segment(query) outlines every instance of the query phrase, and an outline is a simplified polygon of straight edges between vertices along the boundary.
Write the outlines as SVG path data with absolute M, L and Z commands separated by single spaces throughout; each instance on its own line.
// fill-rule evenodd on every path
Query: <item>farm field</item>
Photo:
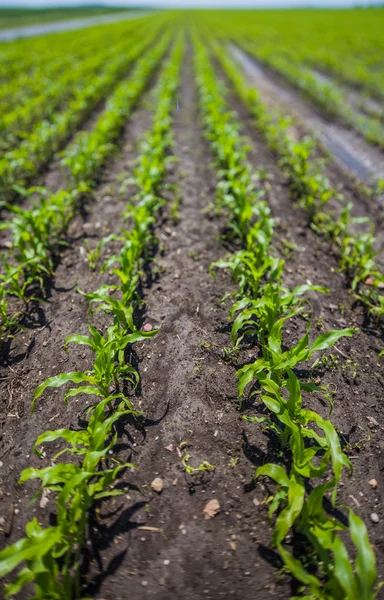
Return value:
M 126 597 L 195 600 L 200 598 L 366 600 L 384 597 L 384 509 L 383 504 L 384 280 L 383 239 L 384 197 L 383 9 L 335 11 L 166 11 L 117 23 L 0 44 L 0 81 L 0 356 L 1 420 L 0 443 L 0 572 L 4 598 L 121 600 Z

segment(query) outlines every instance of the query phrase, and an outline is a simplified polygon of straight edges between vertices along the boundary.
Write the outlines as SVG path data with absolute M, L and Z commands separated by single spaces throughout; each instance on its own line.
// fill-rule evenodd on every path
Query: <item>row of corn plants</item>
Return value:
M 353 128 L 369 142 L 384 147 L 384 129 L 376 118 L 360 113 L 353 108 L 348 100 L 347 94 L 334 82 L 320 80 L 312 71 L 303 65 L 293 61 L 283 55 L 277 54 L 275 48 L 258 48 L 254 41 L 234 38 L 234 41 L 249 54 L 278 73 L 295 87 L 300 89 L 307 97 L 330 117 L 339 119 L 347 125 Z
M 127 53 L 132 46 L 132 40 L 129 36 L 138 37 L 144 23 L 132 21 L 130 29 L 125 28 L 117 38 L 106 48 L 100 45 L 100 39 L 96 39 L 85 47 L 84 58 L 76 58 L 76 63 L 70 55 L 66 68 L 62 65 L 59 72 L 49 81 L 44 81 L 45 85 L 36 90 L 33 96 L 23 102 L 23 98 L 16 103 L 11 110 L 5 110 L 0 119 L 1 149 L 3 151 L 13 148 L 35 127 L 40 127 L 39 122 L 44 119 L 49 121 L 52 115 L 70 101 L 80 95 L 83 91 L 94 79 L 99 72 L 101 68 L 105 69 L 108 63 L 114 64 L 117 56 Z
M 38 197 L 30 210 L 11 205 L 6 205 L 13 215 L 12 219 L 0 225 L 0 229 L 10 229 L 12 236 L 11 246 L 4 258 L 2 272 L 0 278 L 0 334 L 3 341 L 14 331 L 37 300 L 43 296 L 47 279 L 51 278 L 54 272 L 57 251 L 65 242 L 65 236 L 69 223 L 73 216 L 84 193 L 90 190 L 99 175 L 99 170 L 113 149 L 126 120 L 142 95 L 155 68 L 164 54 L 169 44 L 170 37 L 169 32 L 149 51 L 140 58 L 130 78 L 120 83 L 116 90 L 109 99 L 104 111 L 91 131 L 80 134 L 69 148 L 62 162 L 71 169 L 72 182 L 67 189 L 63 189 L 52 195 L 36 190 Z M 136 45 L 135 56 L 141 55 L 148 43 L 148 38 L 144 43 Z M 21 308 L 14 311 L 14 297 L 21 303 Z
M 298 140 L 293 139 L 288 131 L 291 120 L 287 117 L 275 113 L 271 114 L 260 99 L 256 90 L 247 84 L 246 79 L 237 65 L 220 44 L 213 42 L 212 48 L 224 71 L 233 85 L 236 92 L 255 119 L 256 124 L 270 147 L 280 158 L 279 164 L 288 175 L 293 198 L 305 209 L 312 227 L 318 234 L 325 237 L 331 241 L 340 258 L 340 268 L 347 276 L 352 292 L 375 322 L 381 326 L 384 318 L 384 276 L 375 260 L 377 255 L 373 223 L 369 218 L 352 216 L 352 204 L 344 202 L 342 196 L 332 188 L 329 181 L 323 173 L 323 161 L 313 157 L 316 147 L 314 140 L 308 137 Z M 340 203 L 340 210 L 336 212 L 328 207 L 330 199 L 337 199 Z M 363 223 L 367 229 L 362 233 L 359 228 Z
M 147 17 L 121 22 L 95 26 L 83 29 L 80 36 L 69 31 L 15 40 L 11 42 L 1 44 L 0 51 L 1 60 L 0 65 L 0 107 L 4 108 L 3 101 L 7 104 L 7 108 L 12 108 L 16 102 L 39 95 L 44 86 L 70 64 L 83 59 L 96 44 L 107 46 L 114 39 L 119 39 L 124 33 L 129 34 L 134 23 L 149 22 L 154 19 Z
M 123 215 L 128 224 L 115 239 L 120 245 L 119 253 L 105 261 L 102 271 L 114 276 L 118 283 L 111 283 L 85 295 L 90 304 L 91 314 L 96 310 L 104 315 L 108 324 L 103 335 L 95 326 L 89 325 L 89 336 L 75 334 L 66 339 L 65 346 L 73 343 L 88 346 L 94 354 L 94 367 L 84 372 L 63 373 L 47 379 L 35 391 L 33 405 L 48 388 L 58 388 L 70 382 L 77 385 L 66 392 L 65 401 L 82 393 L 91 398 L 91 405 L 85 412 L 87 423 L 83 430 L 63 429 L 43 432 L 36 441 L 35 450 L 38 455 L 42 445 L 59 441 L 66 445 L 53 457 L 50 466 L 38 469 L 31 467 L 21 472 L 20 483 L 35 479 L 41 481 L 40 494 L 47 490 L 56 495 L 57 518 L 55 526 L 43 527 L 35 517 L 26 527 L 26 537 L 0 552 L 0 578 L 19 568 L 16 578 L 6 586 L 5 597 L 10 598 L 32 581 L 34 586 L 34 598 L 40 600 L 71 600 L 81 597 L 84 592 L 80 574 L 82 556 L 87 536 L 87 524 L 97 504 L 102 500 L 125 493 L 123 489 L 113 486 L 124 469 L 134 466 L 129 463 L 122 463 L 110 456 L 117 440 L 116 424 L 123 416 L 139 414 L 132 405 L 131 393 L 139 381 L 139 374 L 127 360 L 127 349 L 131 344 L 155 336 L 156 332 L 139 332 L 134 322 L 134 311 L 140 302 L 138 288 L 143 269 L 154 241 L 154 226 L 155 215 L 164 202 L 160 196 L 160 189 L 166 170 L 173 139 L 171 131 L 173 113 L 183 51 L 183 38 L 179 36 L 161 74 L 155 95 L 155 110 L 151 130 L 143 137 L 137 162 L 129 182 L 136 187 L 137 192 L 128 202 Z M 70 454 L 71 462 L 58 462 L 59 457 Z M 127 382 L 131 391 L 125 392 Z
M 305 293 L 310 289 L 325 293 L 326 289 L 302 284 L 292 290 L 282 287 L 284 262 L 274 255 L 272 243 L 274 224 L 270 211 L 256 183 L 257 178 L 247 160 L 247 148 L 241 136 L 239 122 L 224 100 L 226 90 L 218 84 L 207 50 L 199 39 L 194 38 L 196 74 L 203 123 L 216 159 L 218 173 L 217 196 L 220 209 L 227 213 L 234 240 L 241 248 L 213 265 L 210 269 L 223 268 L 230 269 L 238 287 L 229 316 L 232 321 L 232 342 L 239 347 L 244 340 L 257 340 L 259 357 L 238 370 L 238 389 L 240 400 L 249 388 L 250 396 L 260 401 L 265 417 L 244 417 L 249 421 L 262 424 L 274 433 L 283 452 L 284 464 L 267 463 L 256 470 L 255 477 L 267 476 L 278 485 L 269 511 L 270 517 L 275 519 L 272 543 L 277 549 L 286 568 L 299 583 L 298 591 L 299 597 L 340 600 L 376 597 L 376 562 L 364 522 L 350 508 L 346 508 L 349 516 L 348 528 L 326 511 L 325 503 L 330 495 L 333 508 L 337 500 L 337 488 L 344 470 L 352 471 L 351 463 L 342 450 L 336 429 L 329 420 L 303 406 L 303 392 L 320 395 L 325 388 L 299 378 L 297 368 L 315 353 L 330 348 L 339 338 L 353 336 L 354 329 L 325 332 L 310 343 L 310 324 L 305 334 L 295 345 L 286 350 L 283 338 L 283 327 L 303 310 Z M 358 556 L 353 561 L 339 532 L 349 534 Z M 306 540 L 299 552 L 289 548 L 287 537 L 293 535 L 294 542 L 298 535 Z
M 81 123 L 111 91 L 123 76 L 127 74 L 146 47 L 153 43 L 155 37 L 160 32 L 161 22 L 157 22 L 150 27 L 145 40 L 139 31 L 131 37 L 131 49 L 116 56 L 114 60 L 108 62 L 103 70 L 95 76 L 89 78 L 84 87 L 81 85 L 75 97 L 69 101 L 64 110 L 55 113 L 50 121 L 42 120 L 36 126 L 16 148 L 4 153 L 0 160 L 0 190 L 2 194 L 2 199 L 11 199 L 20 186 L 26 186 L 33 178 L 61 147 L 68 137 L 74 133 Z

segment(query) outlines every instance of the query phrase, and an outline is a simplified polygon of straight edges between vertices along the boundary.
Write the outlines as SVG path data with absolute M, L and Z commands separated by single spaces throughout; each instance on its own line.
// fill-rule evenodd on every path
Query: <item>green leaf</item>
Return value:
M 139 341 L 150 338 L 154 337 L 158 332 L 158 330 L 153 330 L 149 332 L 146 332 L 136 331 L 132 333 L 127 335 L 125 339 L 126 339 L 127 343 L 131 343 L 132 344 Z
M 337 330 L 332 330 L 319 336 L 315 341 L 310 347 L 309 350 L 311 353 L 329 348 L 337 342 L 340 338 L 345 337 L 350 337 L 354 335 L 358 330 L 357 328 L 347 328 L 349 329 Z
M 39 398 L 48 387 L 57 388 L 62 386 L 69 382 L 76 383 L 86 382 L 91 383 L 94 377 L 88 375 L 83 372 L 71 372 L 57 375 L 49 378 L 42 383 L 38 387 L 35 391 L 32 403 L 32 410 L 34 410 L 35 401 Z
M 260 475 L 265 475 L 269 477 L 274 480 L 278 484 L 289 488 L 290 484 L 290 480 L 288 475 L 285 469 L 281 466 L 273 463 L 269 463 L 260 467 L 256 470 L 255 476 L 256 480 Z
M 39 533 L 31 539 L 27 537 L 20 540 L 0 552 L 0 577 L 4 577 L 20 564 L 21 562 L 44 557 L 53 547 L 57 543 L 59 542 L 62 534 L 58 527 L 50 527 L 43 530 L 40 529 Z M 33 524 L 38 525 L 37 519 L 35 517 L 29 525 Z
M 330 548 L 333 552 L 335 565 L 334 570 L 335 576 L 346 594 L 346 598 L 359 598 L 358 592 L 352 566 L 352 562 L 345 547 L 345 546 L 339 537 L 335 536 L 332 546 Z
M 71 334 L 66 338 L 64 346 L 65 345 L 66 346 L 70 343 L 74 342 L 80 345 L 89 345 L 92 349 L 94 345 L 94 341 L 88 336 L 81 335 L 77 334 Z
M 307 572 L 300 561 L 294 557 L 291 553 L 284 549 L 283 545 L 278 543 L 278 551 L 289 571 L 297 580 L 309 586 L 313 586 L 319 589 L 319 592 L 322 588 L 322 584 L 319 579 L 312 575 Z
M 14 580 L 10 583 L 6 585 L 5 592 L 5 598 L 10 598 L 14 596 L 26 585 L 31 582 L 35 579 L 35 573 L 31 570 L 26 567 L 18 572 Z
M 359 591 L 361 600 L 371 600 L 374 587 L 377 579 L 376 564 L 376 559 L 375 554 L 369 540 L 367 529 L 362 519 L 355 514 L 350 508 L 349 511 L 349 525 L 351 538 L 357 550 L 356 567 L 359 583 Z
M 275 544 L 282 542 L 294 524 L 297 518 L 300 514 L 303 508 L 305 493 L 305 489 L 302 481 L 292 479 L 289 481 L 288 496 L 288 505 L 279 515 L 276 522 L 273 538 Z

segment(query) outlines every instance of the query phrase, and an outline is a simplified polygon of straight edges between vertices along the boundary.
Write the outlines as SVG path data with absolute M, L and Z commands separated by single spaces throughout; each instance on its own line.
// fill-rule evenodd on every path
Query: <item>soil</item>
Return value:
M 107 600 L 121 600 L 129 594 L 137 598 L 198 600 L 202 598 L 249 599 L 289 598 L 295 591 L 289 578 L 280 572 L 281 563 L 270 546 L 272 530 L 268 523 L 268 498 L 274 487 L 266 481 L 255 484 L 253 478 L 256 467 L 276 458 L 276 441 L 258 424 L 243 422 L 242 415 L 258 415 L 259 406 L 248 400 L 239 411 L 235 370 L 259 352 L 256 346 L 245 346 L 237 358 L 227 361 L 222 348 L 230 348 L 229 300 L 221 302 L 222 297 L 235 289 L 228 273 L 219 271 L 216 282 L 209 272 L 210 264 L 227 253 L 220 237 L 226 221 L 209 207 L 215 200 L 216 180 L 209 149 L 201 130 L 190 54 L 183 64 L 183 77 L 174 124 L 176 162 L 169 167 L 166 196 L 169 200 L 157 223 L 158 250 L 142 283 L 143 307 L 137 325 L 150 324 L 160 331 L 153 339 L 135 345 L 133 358 L 142 378 L 135 402 L 144 417 L 125 424 L 116 449 L 118 457 L 132 462 L 138 469 L 125 471 L 120 484 L 126 486 L 126 494 L 101 505 L 97 522 L 90 523 L 89 557 L 84 569 L 89 586 L 84 595 Z M 92 355 L 83 347 L 72 346 L 68 356 L 61 346 L 69 333 L 87 333 L 88 314 L 86 301 L 75 289 L 92 291 L 106 279 L 90 270 L 83 241 L 87 238 L 92 247 L 107 233 L 119 231 L 122 211 L 128 194 L 119 194 L 120 183 L 132 166 L 139 137 L 150 126 L 149 97 L 127 123 L 119 152 L 104 169 L 93 203 L 71 223 L 68 248 L 64 250 L 47 301 L 25 331 L 16 337 L 0 374 L 1 404 L 1 443 L 0 514 L 11 534 L 1 540 L 4 546 L 21 538 L 27 521 L 34 516 L 47 525 L 56 507 L 51 497 L 45 509 L 27 503 L 36 489 L 36 484 L 17 485 L 18 474 L 24 467 L 45 465 L 55 450 L 46 446 L 43 462 L 30 451 L 39 433 L 49 428 L 76 426 L 87 404 L 84 399 L 64 405 L 61 391 L 46 391 L 31 416 L 30 403 L 36 384 L 61 371 L 88 369 Z M 376 357 L 383 344 L 376 330 L 365 323 L 361 309 L 355 305 L 330 247 L 309 228 L 305 214 L 292 203 L 287 182 L 243 107 L 231 96 L 230 105 L 239 113 L 251 146 L 249 158 L 255 169 L 266 168 L 268 175 L 267 198 L 276 221 L 275 254 L 287 257 L 284 283 L 290 287 L 309 281 L 329 287 L 328 295 L 310 294 L 315 333 L 355 325 L 361 329 L 352 339 L 340 340 L 328 361 L 317 368 L 321 381 L 335 391 L 332 419 L 349 449 L 355 469 L 352 479 L 345 478 L 339 492 L 340 502 L 350 504 L 365 520 L 377 554 L 379 577 L 384 579 L 384 513 L 381 482 L 384 469 L 381 406 L 384 378 Z M 290 344 L 306 331 L 306 317 L 290 321 L 283 338 Z M 187 475 L 181 458 L 187 450 L 189 465 L 196 468 L 206 461 L 215 469 Z M 329 410 L 327 403 L 305 397 L 305 404 L 327 417 Z M 205 520 L 203 510 L 211 500 L 217 500 L 221 508 L 216 516 Z M 169 206 L 179 196 L 179 223 L 171 221 Z M 159 494 L 150 487 L 155 478 L 162 479 L 163 489 Z M 296 244 L 296 251 L 289 252 L 283 238 Z M 374 477 L 380 484 L 375 490 L 367 482 Z M 369 516 L 375 511 L 380 521 L 374 524 Z

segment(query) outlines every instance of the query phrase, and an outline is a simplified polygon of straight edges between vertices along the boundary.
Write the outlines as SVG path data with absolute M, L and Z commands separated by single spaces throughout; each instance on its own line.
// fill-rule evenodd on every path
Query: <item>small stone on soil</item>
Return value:
M 158 493 L 161 493 L 163 489 L 164 486 L 163 481 L 161 478 L 157 477 L 152 481 L 151 486 L 152 490 L 153 490 Z
M 214 517 L 220 510 L 220 505 L 217 499 L 211 499 L 205 506 L 203 510 L 204 518 L 206 519 L 210 519 Z
M 375 523 L 378 523 L 379 521 L 379 515 L 378 517 L 377 513 L 372 513 L 371 516 L 371 521 Z
M 372 479 L 368 482 L 369 484 L 372 488 L 376 489 L 378 485 L 377 481 L 374 479 Z
M 371 427 L 375 426 L 379 426 L 379 424 L 375 418 L 370 416 L 367 417 L 368 422 L 368 426 Z

